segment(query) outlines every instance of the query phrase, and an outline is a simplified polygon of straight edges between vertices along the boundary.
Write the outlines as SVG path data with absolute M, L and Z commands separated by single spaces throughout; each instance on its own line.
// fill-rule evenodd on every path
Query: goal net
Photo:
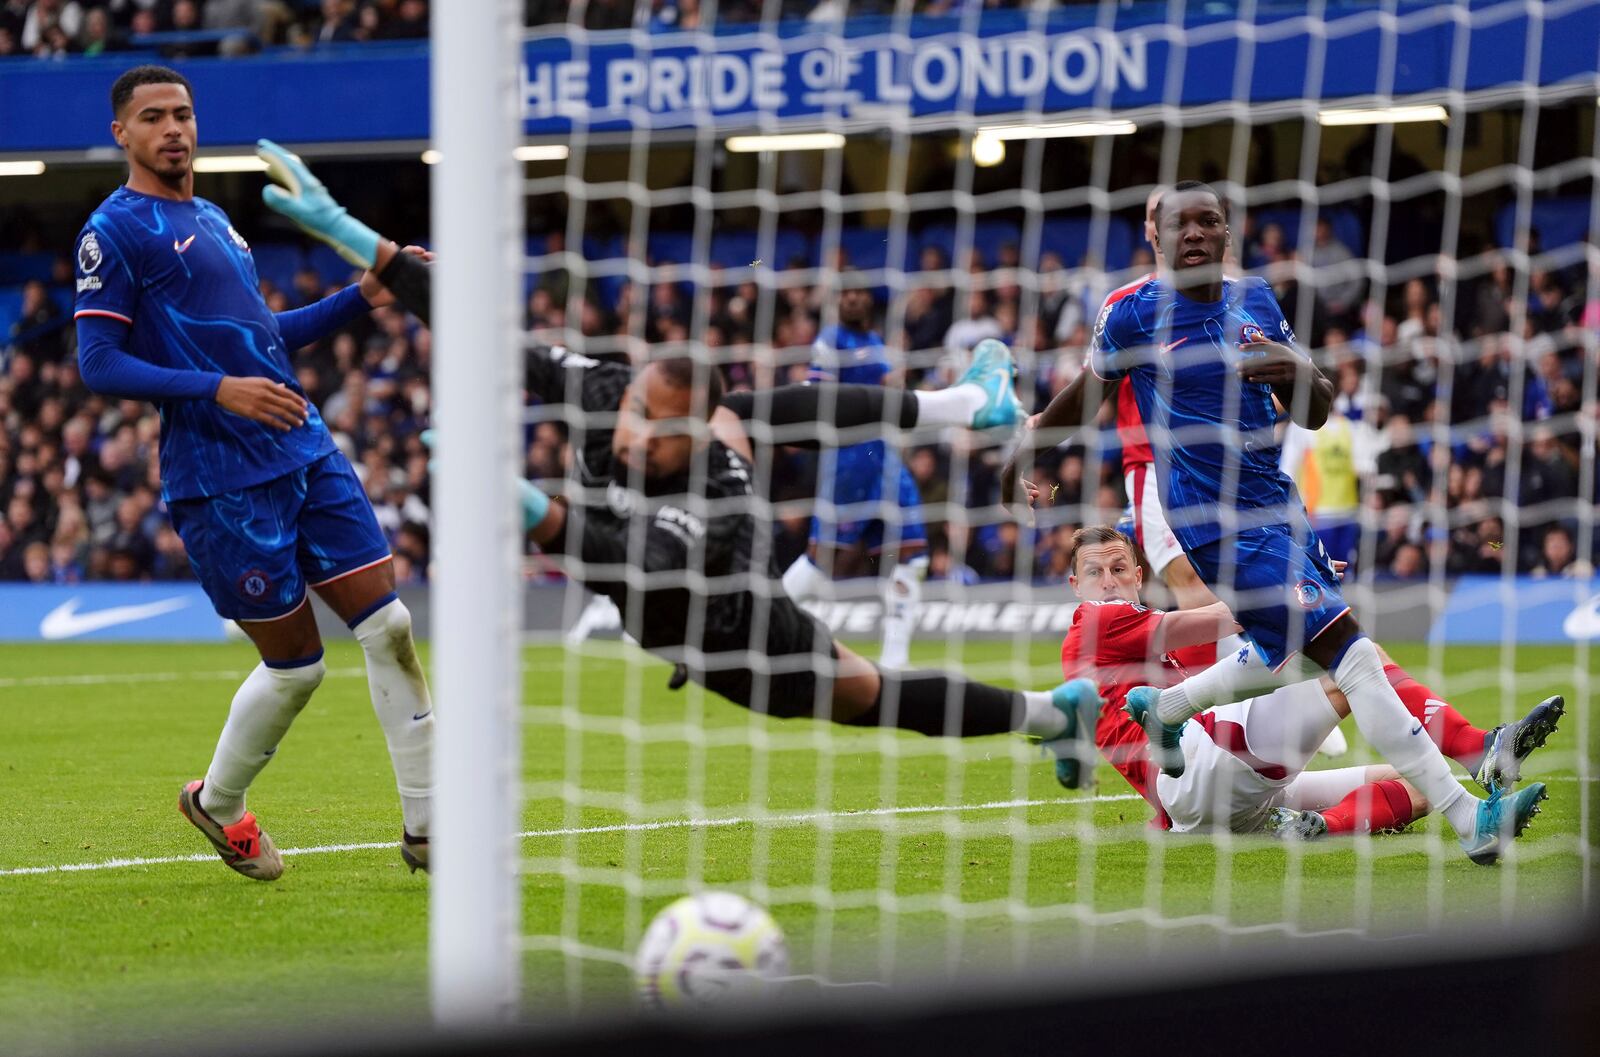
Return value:
M 1223 951 L 1242 966 L 1335 946 L 1372 957 L 1475 927 L 1540 934 L 1590 908 L 1591 651 L 1595 633 L 1596 261 L 1596 86 L 1593 3 L 1012 4 L 760 0 L 615 4 L 529 4 L 522 74 L 524 232 L 520 343 L 529 358 L 560 346 L 568 404 L 529 395 L 519 438 L 524 476 L 567 501 L 567 539 L 619 516 L 623 552 L 548 554 L 531 545 L 525 563 L 521 786 L 473 792 L 520 801 L 520 934 L 498 939 L 519 957 L 523 1013 L 588 1012 L 631 1000 L 633 953 L 654 912 L 687 892 L 730 889 L 769 909 L 788 938 L 793 989 L 939 986 L 1044 970 L 1080 980 L 1095 966 Z M 1184 179 L 1207 182 L 1230 212 L 1229 289 L 1254 282 L 1335 387 L 1329 424 L 1244 441 L 1281 458 L 1331 558 L 1350 562 L 1341 590 L 1363 628 L 1429 694 L 1423 720 L 1475 796 L 1463 734 L 1521 719 L 1540 699 L 1563 694 L 1566 716 L 1521 776 L 1549 786 L 1541 817 L 1492 870 L 1471 864 L 1442 818 L 1421 818 L 1396 835 L 1349 831 L 1301 841 L 1221 828 L 1181 836 L 1152 823 L 1157 810 L 1102 757 L 1093 788 L 1066 790 L 1036 741 L 1013 734 L 960 738 L 765 714 L 827 661 L 769 651 L 765 599 L 791 593 L 844 648 L 873 662 L 910 626 L 909 667 L 1046 692 L 1063 681 L 1062 640 L 1074 625 L 1072 533 L 1145 513 L 1111 409 L 1088 429 L 1039 432 L 1022 472 L 1040 491 L 1031 519 L 1001 505 L 1001 471 L 1017 432 L 906 423 L 898 392 L 948 390 L 990 336 L 1011 347 L 1023 412 L 1032 415 L 1080 376 L 1106 295 L 1159 269 L 1145 229 L 1147 199 Z M 808 424 L 752 424 L 752 494 L 728 499 L 702 434 L 711 371 L 730 394 L 816 379 L 865 379 L 887 387 L 890 426 L 840 426 L 833 394 Z M 655 396 L 585 403 L 586 363 L 643 365 L 673 355 L 693 361 L 689 403 L 665 419 Z M 642 445 L 634 469 L 604 467 L 616 429 L 652 430 L 669 465 L 675 436 L 692 452 L 666 494 Z M 669 505 L 683 515 L 684 562 L 653 565 L 649 535 Z M 1311 772 L 1384 763 L 1346 719 L 1347 753 L 1312 758 Z M 732 515 L 755 524 L 731 565 L 700 533 Z M 688 596 L 681 637 L 661 649 L 649 605 Z M 753 595 L 743 647 L 728 651 L 725 597 Z M 1266 775 L 1272 761 L 1206 727 L 1214 748 Z M 759 687 L 748 709 L 701 685 L 735 686 L 742 671 Z M 1147 568 L 1145 603 L 1165 609 L 1185 603 Z M 584 582 L 627 585 L 623 611 Z M 1181 430 L 1150 427 L 1152 444 L 1183 445 Z M 1250 561 L 1223 536 L 1224 567 Z M 814 544 L 815 564 L 784 578 Z M 668 689 L 680 659 L 691 679 Z

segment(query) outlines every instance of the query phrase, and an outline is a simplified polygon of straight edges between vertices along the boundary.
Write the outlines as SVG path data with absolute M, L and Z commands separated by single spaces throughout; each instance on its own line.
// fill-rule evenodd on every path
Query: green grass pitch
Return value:
M 1502 686 L 1521 709 L 1551 692 L 1569 695 L 1568 718 L 1530 771 L 1550 783 L 1551 799 L 1512 862 L 1492 870 L 1471 866 L 1434 822 L 1403 835 L 1289 850 L 1265 840 L 1155 837 L 1143 825 L 1150 813 L 1104 765 L 1092 800 L 1059 791 L 1048 766 L 1017 738 L 950 742 L 757 718 L 695 690 L 669 694 L 666 665 L 609 649 L 571 657 L 558 647 L 526 648 L 526 762 L 524 934 L 567 937 L 577 957 L 531 942 L 524 973 L 529 1018 L 628 1001 L 630 977 L 620 960 L 654 910 L 693 884 L 752 892 L 752 880 L 788 935 L 795 968 L 845 982 L 942 972 L 943 967 L 1065 965 L 1120 949 L 1143 952 L 1225 942 L 1237 958 L 1290 932 L 1401 936 L 1467 921 L 1536 922 L 1573 914 L 1587 897 L 1579 824 L 1590 785 L 1577 780 L 1579 757 L 1600 758 L 1571 649 L 1524 647 L 1504 675 L 1498 649 L 1394 647 L 1394 655 L 1484 726 L 1502 719 Z M 173 806 L 180 784 L 203 773 L 234 687 L 254 661 L 248 646 L 0 646 L 0 1048 L 11 1053 L 190 1038 L 231 1022 L 295 1027 L 425 1021 L 427 878 L 407 873 L 393 847 L 292 854 L 278 884 L 253 883 L 207 860 L 19 873 L 23 869 L 195 855 L 208 849 Z M 251 806 L 285 850 L 397 841 L 398 801 L 353 644 L 330 646 L 330 675 L 251 794 Z M 1052 684 L 1057 646 L 1042 641 L 1020 659 L 1009 644 L 967 644 L 963 662 L 975 675 Z M 937 662 L 949 644 L 920 643 L 918 661 Z

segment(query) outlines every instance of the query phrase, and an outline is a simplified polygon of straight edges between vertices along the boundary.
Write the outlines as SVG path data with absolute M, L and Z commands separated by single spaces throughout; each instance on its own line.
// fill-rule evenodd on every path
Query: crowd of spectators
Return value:
M 1589 575 L 1576 511 L 1596 462 L 1584 460 L 1585 437 L 1594 437 L 1597 408 L 1582 404 L 1600 314 L 1585 298 L 1583 270 L 1536 270 L 1523 282 L 1497 253 L 1480 279 L 1458 284 L 1448 317 L 1435 280 L 1413 279 L 1382 302 L 1344 285 L 1337 267 L 1350 254 L 1324 231 L 1298 256 L 1282 249 L 1278 234 L 1244 224 L 1245 259 L 1269 278 L 1291 319 L 1312 319 L 1301 335 L 1336 382 L 1335 420 L 1350 428 L 1358 508 L 1344 513 L 1366 529 L 1346 556 L 1380 577 L 1518 571 L 1543 576 Z M 0 578 L 39 580 L 182 578 L 190 572 L 159 501 L 158 419 L 149 405 L 90 395 L 74 370 L 73 330 L 46 283 L 34 282 L 0 357 Z M 955 269 L 936 246 L 924 249 L 914 290 L 894 306 L 880 305 L 879 325 L 891 347 L 905 349 L 909 385 L 938 386 L 953 380 L 972 344 L 991 335 L 1013 344 L 1034 388 L 1027 399 L 1038 408 L 1080 371 L 1094 309 L 1117 278 L 1045 251 L 1035 272 L 1022 269 L 1015 246 L 1002 245 L 988 256 L 973 248 Z M 432 335 L 400 310 L 384 308 L 297 355 L 298 377 L 362 479 L 395 550 L 401 583 L 425 580 L 429 554 L 428 463 L 416 435 L 429 418 Z M 688 339 L 693 325 L 721 361 L 730 389 L 755 388 L 804 379 L 810 345 L 828 316 L 828 298 L 818 286 L 782 281 L 764 292 L 752 282 L 712 284 L 699 305 L 686 282 L 661 281 L 640 294 L 624 284 L 607 297 L 599 283 L 578 284 L 554 267 L 530 283 L 525 322 L 531 334 L 555 341 L 578 332 L 593 348 L 632 351 Z M 1000 449 L 971 446 L 964 433 L 905 453 L 931 522 L 931 573 L 935 578 L 1064 580 L 1070 532 L 1083 522 L 1115 521 L 1124 503 L 1113 431 L 1092 442 L 1043 454 L 1033 472 L 1053 501 L 1034 528 L 1021 529 L 997 510 Z M 785 504 L 777 525 L 780 559 L 803 548 L 816 458 L 783 448 L 768 476 L 772 497 Z M 559 479 L 570 455 L 562 428 L 547 422 L 528 427 L 528 476 Z M 279 312 L 327 295 L 331 287 L 307 269 L 282 289 L 264 283 L 266 301 Z M 1319 286 L 1303 314 L 1295 266 L 1318 259 Z M 1150 265 L 1143 249 L 1124 276 Z
M 249 54 L 270 46 L 311 47 L 322 44 L 427 38 L 429 21 L 428 0 L 189 0 L 0 0 L 0 58 L 15 56 L 54 58 L 140 50 L 172 59 Z
M 0 56 L 55 58 L 139 49 L 153 51 L 168 59 L 249 54 L 268 46 L 305 47 L 327 44 L 425 38 L 428 34 L 428 0 L 0 0 Z M 593 0 L 579 5 L 563 0 L 524 0 L 524 22 L 531 26 L 576 23 L 588 29 L 643 29 L 662 32 L 785 20 L 836 22 L 845 18 L 910 12 L 928 16 L 960 16 L 973 9 L 1026 8 L 1031 0 L 916 0 L 908 5 L 889 0 Z M 1100 0 L 1066 0 L 1093 5 Z

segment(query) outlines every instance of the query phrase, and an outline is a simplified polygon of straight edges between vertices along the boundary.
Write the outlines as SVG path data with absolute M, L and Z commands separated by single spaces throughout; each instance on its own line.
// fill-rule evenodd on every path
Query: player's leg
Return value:
M 908 469 L 901 464 L 898 468 L 897 501 L 900 517 L 897 525 L 878 524 L 878 553 L 891 564 L 884 586 L 884 615 L 879 665 L 889 669 L 901 669 L 909 666 L 909 651 L 920 609 L 922 581 L 928 566 L 926 530 L 920 515 L 920 495 Z
M 991 338 L 978 344 L 972 364 L 953 387 L 935 391 L 891 390 L 881 386 L 826 383 L 784 386 L 762 391 L 727 394 L 721 403 L 745 423 L 763 423 L 770 428 L 754 438 L 763 443 L 777 443 L 815 450 L 827 446 L 814 428 L 820 421 L 842 429 L 879 423 L 905 429 L 946 426 L 982 429 L 1014 425 L 1024 417 L 1014 392 L 1015 365 L 1006 346 Z
M 204 779 L 188 782 L 179 795 L 179 809 L 207 838 L 229 866 L 247 876 L 270 881 L 281 874 L 282 862 L 271 840 L 245 805 L 248 788 L 275 755 L 283 737 L 320 683 L 325 671 L 320 637 L 295 560 L 296 535 L 283 526 L 292 526 L 306 488 L 303 470 L 260 486 L 210 498 L 175 502 L 169 506 L 175 529 L 183 540 L 194 571 L 219 615 L 237 622 L 256 647 L 262 659 L 236 691 Z
M 976 737 L 1015 731 L 1048 739 L 1074 735 L 1080 712 L 1091 714 L 1100 702 L 1088 680 L 1078 680 L 1048 692 L 1021 692 L 974 682 L 956 674 L 930 671 L 886 672 L 831 638 L 827 628 L 784 596 L 754 601 L 767 625 L 764 641 L 721 655 L 709 654 L 689 667 L 692 678 L 734 703 L 779 718 L 809 717 L 853 726 L 889 726 L 929 735 Z M 1094 731 L 1086 731 L 1091 750 Z
M 1063 737 L 1074 716 L 1057 691 L 1020 691 L 992 686 L 947 671 L 884 671 L 835 641 L 833 645 L 838 661 L 831 694 L 831 720 L 851 726 L 888 726 L 932 736 L 975 737 L 1014 732 L 1050 739 Z
M 878 441 L 851 445 L 823 452 L 819 458 L 817 492 L 825 504 L 811 520 L 807 550 L 784 573 L 783 584 L 785 592 L 792 600 L 803 601 L 826 596 L 833 580 L 841 576 L 846 553 L 856 548 L 863 538 L 867 524 L 853 508 L 863 508 L 878 498 L 882 471 L 884 443 Z
M 807 548 L 785 571 L 782 578 L 782 583 L 785 594 L 794 601 L 803 602 L 826 596 L 833 578 L 824 569 L 824 560 L 828 570 L 836 568 L 836 552 L 830 546 L 828 558 L 824 559 L 818 539 L 822 529 L 818 518 L 813 517 Z
M 372 705 L 385 735 L 401 801 L 403 820 L 402 858 L 413 868 L 426 868 L 432 792 L 432 706 L 426 678 L 416 654 L 409 611 L 397 596 L 389 548 L 359 482 L 344 457 L 335 453 L 308 468 L 308 496 L 302 514 L 300 564 L 311 587 L 350 628 L 363 651 Z
M 1298 776 L 1286 791 L 1285 807 L 1276 813 L 1272 830 L 1279 836 L 1298 839 L 1314 839 L 1322 836 L 1397 831 L 1426 815 L 1430 809 L 1425 797 L 1388 765 L 1372 765 L 1308 772 Z
M 1541 700 L 1522 718 L 1489 730 L 1475 727 L 1448 702 L 1397 665 L 1379 648 L 1385 673 L 1403 704 L 1443 754 L 1461 764 L 1487 792 L 1507 788 L 1520 778 L 1523 762 L 1553 734 L 1564 713 L 1564 698 L 1558 695 Z
M 1178 609 L 1199 608 L 1218 601 L 1186 557 L 1165 516 L 1159 495 L 1158 476 L 1152 463 L 1137 463 L 1124 468 L 1125 486 L 1129 502 L 1128 515 L 1134 539 L 1143 551 L 1153 572 L 1167 586 Z

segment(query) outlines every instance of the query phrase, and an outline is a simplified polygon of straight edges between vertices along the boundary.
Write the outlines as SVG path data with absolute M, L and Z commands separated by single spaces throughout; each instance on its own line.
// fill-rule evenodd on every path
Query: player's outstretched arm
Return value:
M 405 308 L 431 327 L 431 278 L 426 264 L 432 257 L 414 246 L 402 249 L 348 214 L 298 157 L 269 140 L 258 140 L 257 154 L 268 164 L 268 174 L 274 182 L 263 189 L 263 200 L 273 210 L 288 217 L 309 234 L 325 242 L 350 263 L 369 270 L 362 280 L 362 295 L 374 306 L 381 303 L 376 296 L 379 285 L 389 290 Z
M 297 156 L 269 140 L 260 139 L 257 146 L 257 154 L 266 164 L 269 177 L 276 182 L 263 188 L 263 199 L 270 208 L 288 217 L 309 234 L 325 242 L 351 264 L 367 269 L 375 267 L 380 239 L 377 233 L 348 214 Z
M 1050 442 L 1052 446 L 1070 438 L 1072 433 L 1096 420 L 1103 405 L 1110 402 L 1117 392 L 1119 381 L 1105 382 L 1086 369 L 1067 386 L 1055 395 L 1043 411 L 1029 420 L 1016 447 L 1004 465 L 1001 476 L 1001 502 L 1008 507 L 1017 500 L 1022 471 L 1032 466 L 1040 433 L 1048 431 L 1067 431 Z

